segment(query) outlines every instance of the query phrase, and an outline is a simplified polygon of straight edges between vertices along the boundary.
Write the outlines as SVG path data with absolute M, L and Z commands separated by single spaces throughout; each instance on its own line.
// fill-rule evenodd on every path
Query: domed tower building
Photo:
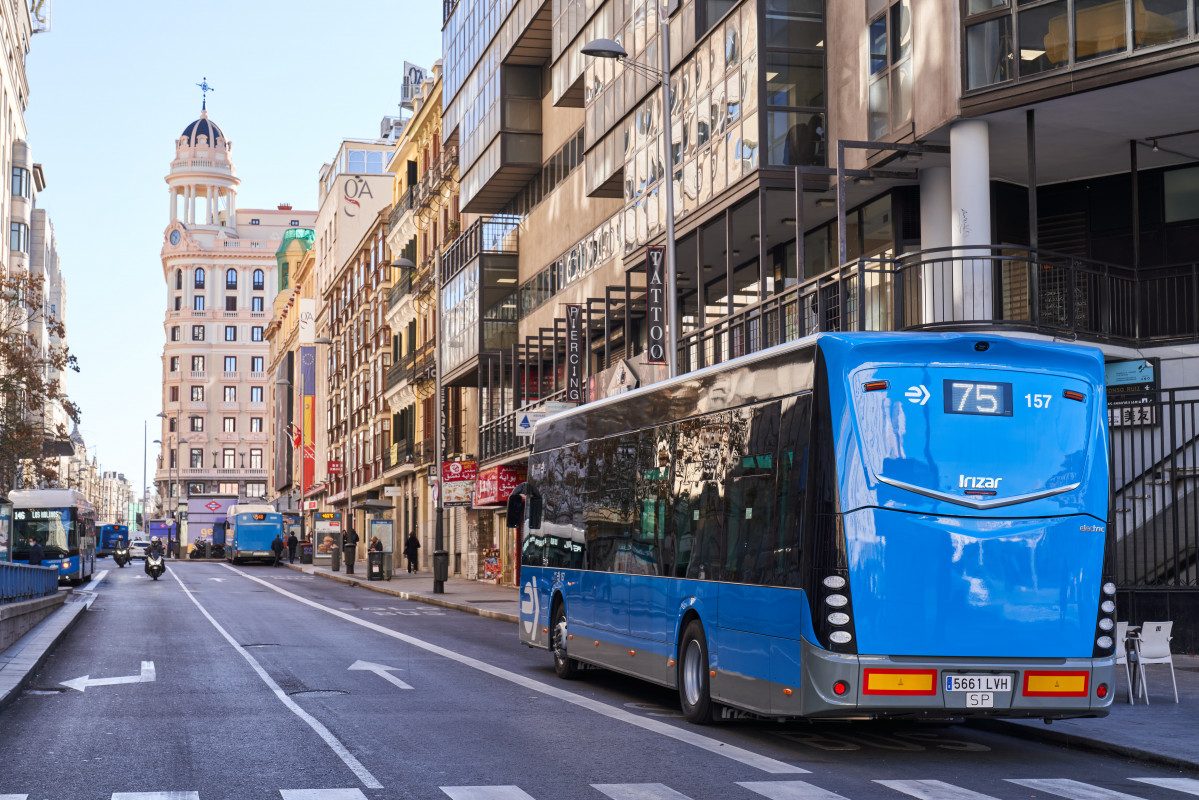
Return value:
M 272 209 L 237 208 L 237 193 L 241 184 L 231 157 L 231 143 L 219 126 L 208 117 L 206 103 L 199 118 L 182 128 L 168 174 L 169 217 L 161 253 L 165 290 L 161 451 L 155 482 L 169 518 L 188 508 L 188 498 L 217 495 L 264 499 L 267 489 L 267 416 L 268 382 L 292 376 L 267 374 L 268 345 L 264 335 L 277 287 L 275 254 L 286 230 L 313 226 L 315 212 L 293 210 L 287 203 Z M 184 543 L 199 539 L 210 526 L 191 513 L 191 536 L 184 532 Z

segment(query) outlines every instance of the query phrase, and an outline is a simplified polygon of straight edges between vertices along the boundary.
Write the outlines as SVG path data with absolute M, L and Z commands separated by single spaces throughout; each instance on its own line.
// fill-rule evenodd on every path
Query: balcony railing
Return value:
M 388 232 L 393 231 L 403 216 L 414 207 L 414 200 L 416 192 L 416 186 L 411 186 L 394 206 L 389 214 L 388 221 Z
M 443 253 L 443 264 L 441 276 L 443 283 L 455 274 L 475 257 L 481 254 L 515 254 L 519 253 L 518 242 L 518 229 L 521 217 L 513 215 L 493 215 L 478 219 L 453 241 Z

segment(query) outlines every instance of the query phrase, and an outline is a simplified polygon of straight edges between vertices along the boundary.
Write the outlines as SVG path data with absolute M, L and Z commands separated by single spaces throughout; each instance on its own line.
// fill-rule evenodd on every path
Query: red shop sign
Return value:
M 342 462 L 339 460 L 329 460 L 327 463 L 327 473 L 330 475 L 336 475 L 341 473 L 342 469 Z
M 522 465 L 502 465 L 481 472 L 477 480 L 475 501 L 475 505 L 492 505 L 505 503 L 517 485 L 525 481 L 527 474 L 527 468 Z
M 477 477 L 477 461 L 452 461 L 442 463 L 442 473 L 444 481 L 448 482 L 467 481 L 474 481 Z

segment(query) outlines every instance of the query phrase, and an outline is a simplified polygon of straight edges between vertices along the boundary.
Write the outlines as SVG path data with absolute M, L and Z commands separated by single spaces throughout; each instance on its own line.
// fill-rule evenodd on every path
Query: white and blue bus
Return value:
M 59 581 L 77 583 L 91 578 L 94 572 L 96 552 L 96 510 L 83 494 L 71 489 L 40 489 L 36 490 L 14 490 L 8 494 L 13 507 L 13 562 L 28 563 L 31 538 L 40 542 L 43 548 L 43 566 L 54 566 L 58 568 Z
M 1103 360 L 1098 350 L 983 334 L 819 334 L 546 418 L 536 426 L 524 495 L 519 639 L 551 652 L 560 677 L 599 666 L 677 689 L 685 716 L 694 723 L 738 717 L 959 719 L 975 715 L 1056 719 L 1107 714 L 1114 690 L 1114 585 L 1108 577 L 1108 447 Z
M 275 511 L 274 507 L 268 504 L 234 504 L 227 509 L 225 558 L 235 564 L 243 561 L 267 559 L 274 559 L 274 554 L 271 546 L 277 534 L 281 537 L 284 530 L 282 514 Z

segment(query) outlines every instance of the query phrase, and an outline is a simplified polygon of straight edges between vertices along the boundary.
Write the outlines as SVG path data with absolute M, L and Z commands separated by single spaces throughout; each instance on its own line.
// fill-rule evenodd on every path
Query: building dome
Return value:
M 215 144 L 218 139 L 224 139 L 224 135 L 218 127 L 208 119 L 205 113 L 198 119 L 189 124 L 182 133 L 182 138 L 186 138 L 192 146 L 198 143 L 198 137 L 202 136 L 206 136 L 210 145 Z

